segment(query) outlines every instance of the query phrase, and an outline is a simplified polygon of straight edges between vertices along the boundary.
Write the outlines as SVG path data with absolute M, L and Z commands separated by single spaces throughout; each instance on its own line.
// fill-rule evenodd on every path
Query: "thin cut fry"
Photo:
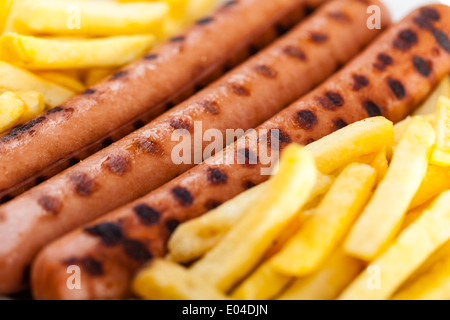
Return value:
M 168 4 L 163 2 L 143 2 L 122 4 L 113 2 L 83 1 L 35 0 L 23 0 L 20 6 L 17 10 L 21 13 L 16 16 L 14 26 L 20 33 L 32 35 L 60 35 L 93 36 L 110 36 L 140 34 L 161 34 L 163 22 L 168 16 L 169 8 Z
M 70 75 L 63 72 L 55 71 L 39 71 L 41 72 L 36 72 L 37 75 L 45 79 L 65 87 L 78 93 L 83 92 L 86 88 L 84 84 L 78 79 Z
M 0 133 L 5 131 L 15 126 L 26 112 L 27 108 L 25 104 L 17 95 L 12 92 L 6 92 L 0 95 Z
M 275 255 L 271 263 L 275 270 L 286 275 L 294 276 L 298 277 L 308 275 L 317 270 L 330 253 L 343 239 L 353 223 L 361 212 L 368 199 L 375 184 L 376 172 L 372 167 L 362 164 L 355 163 L 348 166 L 337 179 L 317 209 L 314 215 L 304 225 L 300 230 L 277 255 Z
M 39 77 L 27 71 L 4 62 L 0 60 L 0 74 L 2 75 L 0 78 L 0 89 L 6 89 L 12 91 L 26 91 L 32 89 L 43 93 L 45 104 L 52 107 L 60 104 L 75 94 L 74 92 Z
M 442 96 L 439 100 L 438 105 L 438 113 L 436 125 L 436 129 L 437 133 L 436 138 L 436 146 L 432 154 L 431 159 L 431 163 L 438 165 L 445 166 L 450 166 L 450 98 Z
M 154 43 L 155 37 L 151 35 L 120 36 L 100 39 L 72 40 L 58 40 L 38 38 L 29 36 L 24 36 L 16 34 L 8 34 L 0 37 L 0 58 L 13 64 L 30 69 L 52 70 L 57 69 L 68 69 L 98 67 L 114 67 L 129 63 L 145 53 Z
M 450 190 L 441 195 L 427 211 L 414 223 L 404 230 L 386 251 L 374 261 L 370 265 L 372 272 L 362 272 L 356 279 L 341 295 L 340 299 L 352 300 L 357 299 L 370 299 L 376 300 L 387 299 L 403 284 L 405 280 L 419 268 L 421 264 L 441 246 L 450 239 Z
M 385 118 L 381 117 L 373 117 L 352 124 L 304 147 L 313 153 L 319 171 L 325 174 L 329 174 L 339 168 L 347 165 L 362 156 L 380 151 L 382 148 L 392 146 L 394 142 L 393 123 Z
M 321 268 L 309 276 L 300 278 L 294 281 L 278 298 L 278 300 L 334 300 L 348 284 L 361 272 L 364 267 L 364 263 L 360 260 L 349 256 L 340 248 L 335 251 L 327 260 Z
M 435 139 L 434 129 L 423 119 L 416 117 L 412 121 L 394 153 L 390 168 L 365 210 L 352 229 L 345 243 L 345 249 L 349 254 L 367 261 L 371 261 L 383 251 L 400 228 L 403 218 L 426 173 L 429 155 Z
M 435 113 L 437 104 L 440 96 L 450 97 L 450 76 L 445 76 L 438 85 L 423 103 L 415 110 L 413 114 L 414 116 L 421 115 L 427 115 Z
M 206 214 L 197 218 L 182 224 L 174 233 L 170 239 L 168 245 L 169 251 L 173 260 L 182 263 L 190 262 L 202 256 L 217 244 L 226 234 L 241 218 L 245 214 L 250 211 L 251 207 L 266 193 L 266 188 L 268 181 L 241 194 Z M 326 192 L 332 183 L 332 178 L 328 176 L 318 173 L 316 182 L 308 201 L 312 200 L 319 195 Z
M 144 299 L 159 300 L 225 300 L 228 298 L 200 278 L 194 276 L 181 266 L 162 259 L 157 259 L 151 263 L 148 267 L 144 268 L 136 277 L 133 283 L 133 288 L 135 293 Z
M 272 177 L 268 185 L 266 196 L 256 203 L 251 209 L 222 240 L 216 247 L 206 254 L 204 258 L 193 265 L 191 272 L 207 281 L 223 292 L 227 291 L 247 274 L 259 261 L 275 239 L 302 207 L 308 198 L 315 182 L 316 170 L 313 157 L 307 150 L 293 144 L 287 147 L 281 158 L 278 174 Z
M 427 172 L 418 190 L 413 198 L 409 207 L 409 209 L 413 209 L 421 205 L 436 196 L 448 189 L 450 189 L 450 168 L 446 167 L 442 167 L 433 165 L 428 165 Z

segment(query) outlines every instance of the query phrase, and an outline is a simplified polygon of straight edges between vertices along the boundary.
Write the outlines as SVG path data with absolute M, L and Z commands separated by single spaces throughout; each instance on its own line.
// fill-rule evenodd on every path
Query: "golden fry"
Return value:
M 159 300 L 227 300 L 226 296 L 222 294 L 202 279 L 194 276 L 181 266 L 162 259 L 157 259 L 148 266 L 139 272 L 133 283 L 133 289 L 136 294 L 144 299 Z
M 389 246 L 387 250 L 371 263 L 367 270 L 361 273 L 356 279 L 341 295 L 340 299 L 352 300 L 357 299 L 366 299 L 375 300 L 388 299 L 435 251 L 450 239 L 450 213 L 449 209 L 450 199 L 450 190 L 441 195 L 421 217 L 402 232 L 394 242 Z
M 435 134 L 433 128 L 423 119 L 416 117 L 412 121 L 394 153 L 392 161 L 388 171 L 365 210 L 352 229 L 345 243 L 345 249 L 349 254 L 367 261 L 371 261 L 387 246 L 398 230 L 405 214 L 426 173 L 430 153 L 435 140 Z
M 450 98 L 442 96 L 439 100 L 438 105 L 438 111 L 436 125 L 436 129 L 437 133 L 436 138 L 436 146 L 432 154 L 431 159 L 431 163 L 438 165 L 445 166 L 450 166 Z
M 210 283 L 223 292 L 227 291 L 247 274 L 256 265 L 279 234 L 296 215 L 308 198 L 315 183 L 316 171 L 312 155 L 305 149 L 293 144 L 286 148 L 282 155 L 278 173 L 269 180 L 266 196 L 255 203 L 251 209 L 204 258 L 193 265 L 190 271 Z
M 52 107 L 61 104 L 76 93 L 39 77 L 27 71 L 4 62 L 0 60 L 0 74 L 2 75 L 0 78 L 0 89 L 4 89 L 12 91 L 23 91 L 34 90 L 42 93 L 46 105 Z
M 30 69 L 40 70 L 69 69 L 99 67 L 115 67 L 123 65 L 132 61 L 145 53 L 153 44 L 155 37 L 150 35 L 121 36 L 99 39 L 73 40 L 56 40 L 39 38 L 14 34 L 8 34 L 0 37 L 0 58 L 13 64 Z
M 6 92 L 0 95 L 0 133 L 12 128 L 19 122 L 23 115 L 27 112 L 27 108 L 24 102 L 15 94 L 11 92 Z
M 328 174 L 341 167 L 346 166 L 362 156 L 380 151 L 382 148 L 392 146 L 394 142 L 393 123 L 385 118 L 381 117 L 373 117 L 352 124 L 321 139 L 308 145 L 305 148 L 311 151 L 314 156 L 319 171 L 325 174 Z
M 141 34 L 161 34 L 164 20 L 168 17 L 169 7 L 167 3 L 161 2 L 141 2 L 121 4 L 121 3 L 98 1 L 83 1 L 35 0 L 22 0 L 20 7 L 16 9 L 21 13 L 16 16 L 14 26 L 20 33 L 32 35 L 56 35 L 89 36 L 111 36 Z
M 353 223 L 361 212 L 368 200 L 375 184 L 376 172 L 373 168 L 367 165 L 354 163 L 348 166 L 336 180 L 330 190 L 325 196 L 315 213 L 303 226 L 300 230 L 273 259 L 271 263 L 275 270 L 283 274 L 298 277 L 308 275 L 317 270 L 326 258 L 343 239 Z

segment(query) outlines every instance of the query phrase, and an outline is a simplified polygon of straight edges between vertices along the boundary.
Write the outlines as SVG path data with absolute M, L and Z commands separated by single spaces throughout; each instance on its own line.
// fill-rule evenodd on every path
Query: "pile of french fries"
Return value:
M 450 85 L 446 77 L 416 114 L 395 125 L 381 116 L 357 122 L 303 148 L 294 144 L 288 146 L 282 154 L 277 173 L 268 181 L 243 193 L 203 216 L 183 224 L 176 230 L 168 244 L 169 253 L 165 259 L 157 259 L 144 268 L 135 278 L 133 289 L 138 296 L 148 299 L 273 299 L 294 300 L 327 299 L 450 299 Z
M 0 133 L 25 122 L 47 109 L 55 106 L 103 79 L 120 67 L 136 59 L 157 44 L 179 32 L 190 23 L 207 13 L 217 4 L 217 0 L 162 0 L 156 1 L 106 0 L 0 0 Z

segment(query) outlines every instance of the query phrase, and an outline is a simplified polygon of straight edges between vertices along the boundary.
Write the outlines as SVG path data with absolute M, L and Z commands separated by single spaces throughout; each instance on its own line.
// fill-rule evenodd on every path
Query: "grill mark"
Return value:
M 90 256 L 81 259 L 73 257 L 62 261 L 63 264 L 68 266 L 72 265 L 76 265 L 82 268 L 89 275 L 94 277 L 103 275 L 104 272 L 102 263 L 98 260 Z
M 90 95 L 96 93 L 96 90 L 91 88 L 88 89 L 82 92 L 82 95 Z
M 248 148 L 240 148 L 242 149 L 238 149 L 236 153 L 237 163 L 249 167 L 255 166 L 258 162 L 258 157 Z
M 105 138 L 107 139 L 103 140 L 101 144 L 103 149 L 108 147 L 114 143 L 114 141 L 110 138 Z
M 423 58 L 416 56 L 413 59 L 413 64 L 417 72 L 419 72 L 422 76 L 427 77 L 431 74 L 433 65 L 432 61 L 423 59 Z
M 59 213 L 61 208 L 61 204 L 60 200 L 52 196 L 44 195 L 38 199 L 38 204 L 46 211 L 55 215 Z
M 328 35 L 321 33 L 315 32 L 311 32 L 309 37 L 312 42 L 319 44 L 326 42 L 328 39 Z
M 1 141 L 4 142 L 10 141 L 14 139 L 21 139 L 22 135 L 27 133 L 31 134 L 34 132 L 33 128 L 37 125 L 45 121 L 47 117 L 43 116 L 30 120 L 27 124 L 20 125 L 12 129 L 5 135 L 0 138 Z
M 334 125 L 334 127 L 338 130 L 343 128 L 349 125 L 348 124 L 345 120 L 342 119 L 342 118 L 338 118 L 333 121 Z
M 208 168 L 207 173 L 207 180 L 210 184 L 217 185 L 226 184 L 227 182 L 227 174 L 220 169 L 218 168 Z
M 371 117 L 381 116 L 382 114 L 381 108 L 371 100 L 367 100 L 363 101 L 363 106 L 370 118 Z
M 115 246 L 120 244 L 124 238 L 122 229 L 119 225 L 112 223 L 108 222 L 104 222 L 91 227 L 84 227 L 83 231 L 92 236 L 99 237 L 105 246 Z
M 255 71 L 259 74 L 267 78 L 271 78 L 272 79 L 276 78 L 278 73 L 270 67 L 266 65 L 256 65 L 254 68 Z
M 171 191 L 172 194 L 175 198 L 182 206 L 187 207 L 193 204 L 194 199 L 191 193 L 186 189 L 182 187 L 174 187 Z
M 206 25 L 214 21 L 214 18 L 210 17 L 206 17 L 201 19 L 196 22 L 197 25 Z
M 317 116 L 316 115 L 313 111 L 309 110 L 301 110 L 296 113 L 295 118 L 296 123 L 299 128 L 307 130 L 311 130 L 318 122 Z
M 396 48 L 402 51 L 406 51 L 410 49 L 416 44 L 418 43 L 418 39 L 417 35 L 413 30 L 409 29 L 405 29 L 398 34 L 397 39 L 395 39 L 393 44 L 395 48 Z
M 348 16 L 348 15 L 341 11 L 337 11 L 333 12 L 330 12 L 328 15 L 331 19 L 342 22 L 349 22 L 353 20 Z
M 192 131 L 192 127 L 190 123 L 182 119 L 172 119 L 170 122 L 170 126 L 176 130 L 186 130 L 190 132 Z
M 220 108 L 217 102 L 213 101 L 205 100 L 200 103 L 200 105 L 204 108 L 206 112 L 213 115 L 217 115 L 220 114 Z
M 364 88 L 368 86 L 370 82 L 369 83 L 369 79 L 365 76 L 363 75 L 359 75 L 355 74 L 354 76 L 353 74 L 353 81 L 354 79 L 353 87 L 352 87 L 354 91 L 359 91 Z
M 230 87 L 231 91 L 237 95 L 242 96 L 250 96 L 250 91 L 244 87 L 240 85 L 236 84 L 230 84 Z
M 397 80 L 392 78 L 388 78 L 387 82 L 389 87 L 397 99 L 401 100 L 402 99 L 406 96 L 406 92 L 405 88 L 401 82 Z
M 171 37 L 170 42 L 177 43 L 183 42 L 187 39 L 186 38 L 185 36 L 176 36 L 172 38 Z
M 147 54 L 143 56 L 143 59 L 146 60 L 151 61 L 156 60 L 159 56 L 157 54 L 149 53 L 151 54 Z
M 330 110 L 335 110 L 338 108 L 343 106 L 345 101 L 343 97 L 338 93 L 333 91 L 329 91 L 325 93 L 325 97 L 317 97 L 318 101 L 325 109 Z
M 138 150 L 142 151 L 143 152 L 152 154 L 157 155 L 161 155 L 163 154 L 163 150 L 160 145 L 156 142 L 151 140 L 143 139 L 141 139 L 134 143 L 134 144 Z
M 80 196 L 84 197 L 88 196 L 92 194 L 96 186 L 95 182 L 86 174 L 82 172 L 80 172 L 70 173 L 69 178 L 70 182 L 72 183 L 74 187 L 74 191 Z
M 215 209 L 221 205 L 222 203 L 223 202 L 219 201 L 213 199 L 209 199 L 204 205 L 205 209 L 209 211 Z
M 439 45 L 448 53 L 450 53 L 450 42 L 449 38 L 445 33 L 438 29 L 433 29 L 432 33 Z
M 282 145 L 285 145 L 291 143 L 291 139 L 289 135 L 284 131 L 283 130 L 278 128 L 279 129 L 270 129 L 268 134 L 267 137 L 267 143 L 270 148 L 278 148 Z
M 302 61 L 306 61 L 307 59 L 307 57 L 304 51 L 294 46 L 288 46 L 283 49 L 283 51 L 284 53 L 289 56 L 297 59 Z
M 135 206 L 134 206 L 133 210 L 139 219 L 141 223 L 148 226 L 153 225 L 159 223 L 160 219 L 160 214 L 158 211 L 151 207 L 145 204 L 139 204 Z
M 130 258 L 136 261 L 140 262 L 144 262 L 149 260 L 153 258 L 153 256 L 148 250 L 146 246 L 141 242 L 137 240 L 127 239 L 122 240 L 122 244 L 125 254 Z
M 128 75 L 129 72 L 126 70 L 122 70 L 117 72 L 116 72 L 108 79 L 111 81 L 118 79 L 123 78 Z
M 247 180 L 242 183 L 242 187 L 246 190 L 248 190 L 256 186 L 257 185 L 253 182 L 249 180 Z
M 377 59 L 378 61 L 374 63 L 374 67 L 379 70 L 382 71 L 383 71 L 389 66 L 393 65 L 394 63 L 394 61 L 392 57 L 386 54 L 382 53 L 380 53 L 377 57 Z
M 104 168 L 113 174 L 118 176 L 122 176 L 124 174 L 130 169 L 131 165 L 131 164 L 128 159 L 124 156 L 116 154 L 112 154 L 112 155 L 107 156 L 106 160 L 102 163 L 102 167 Z
M 180 222 L 178 220 L 174 219 L 170 219 L 165 222 L 165 225 L 167 229 L 170 233 L 173 233 L 180 224 Z

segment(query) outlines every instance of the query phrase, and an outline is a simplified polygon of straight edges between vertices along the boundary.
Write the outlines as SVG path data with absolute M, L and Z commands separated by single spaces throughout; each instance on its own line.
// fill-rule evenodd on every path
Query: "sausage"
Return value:
M 37 172 L 31 176 L 8 189 L 0 191 L 0 204 L 5 203 L 33 187 L 45 181 L 66 169 L 83 160 L 93 154 L 117 141 L 148 123 L 163 112 L 182 102 L 211 83 L 230 70 L 271 43 L 277 38 L 285 33 L 307 15 L 309 15 L 322 0 L 307 0 L 303 3 L 299 3 L 295 9 L 289 12 L 268 29 L 254 39 L 250 44 L 231 56 L 228 60 L 217 67 L 212 71 L 206 71 L 204 75 L 192 80 L 193 82 L 187 89 L 183 88 L 174 93 L 174 98 L 168 102 L 162 103 L 161 105 L 139 115 L 134 119 L 118 128 L 99 140 L 77 150 Z M 205 18 L 198 21 L 198 23 L 203 24 L 211 18 Z
M 248 129 L 257 126 L 324 80 L 359 51 L 365 45 L 378 34 L 380 30 L 370 30 L 364 27 L 366 23 L 365 11 L 367 6 L 355 0 L 344 0 L 329 3 L 284 37 L 219 80 L 176 107 L 162 115 L 146 126 L 98 153 L 0 207 L 5 222 L 0 224 L 0 263 L 0 291 L 16 290 L 21 282 L 23 270 L 40 248 L 55 238 L 145 194 L 194 166 L 194 162 L 174 164 L 171 150 L 180 142 L 172 140 L 172 135 L 177 128 L 192 132 L 203 133 L 212 128 L 220 130 L 224 135 L 227 129 Z M 362 29 L 350 40 L 348 34 L 355 29 Z M 196 129 L 196 122 L 202 122 L 202 129 Z M 11 252 L 20 252 L 15 258 L 11 258 Z M 328 38 L 317 41 L 315 37 Z M 336 19 L 337 15 L 348 17 Z M 11 233 L 19 235 L 10 238 Z M 189 139 L 194 140 L 195 134 Z
M 22 125 L 13 129 L 0 137 L 0 185 L 0 198 L 7 200 L 30 184 L 30 179 L 42 181 L 45 176 L 41 171 L 51 166 L 55 168 L 64 160 L 76 159 L 79 151 L 95 145 L 99 146 L 113 134 L 118 134 L 120 130 L 142 119 L 151 119 L 165 111 L 167 106 L 171 106 L 170 101 L 184 94 L 192 85 L 201 83 L 227 60 L 233 57 L 238 61 L 246 47 L 265 33 L 273 26 L 277 27 L 279 22 L 293 12 L 298 14 L 299 9 L 304 16 L 307 7 L 319 5 L 323 0 L 229 0 L 212 16 L 200 20 L 184 34 L 170 39 L 166 44 L 143 56 L 143 58 L 115 73 L 103 82 L 68 100 L 64 105 L 58 106 Z M 234 23 L 246 20 L 245 24 Z
M 239 152 L 248 159 L 257 158 L 256 141 L 252 139 L 247 148 L 242 138 L 212 158 L 145 196 L 52 243 L 39 254 L 32 268 L 32 287 L 34 296 L 39 299 L 119 298 L 128 296 L 130 282 L 138 269 L 152 258 L 165 254 L 167 240 L 179 223 L 196 217 L 208 210 L 208 203 L 221 203 L 230 199 L 242 191 L 267 179 L 260 174 L 261 163 L 228 164 L 223 159 L 234 159 Z M 262 125 L 258 129 L 279 129 L 278 140 L 282 147 L 291 142 L 306 144 L 353 122 L 367 117 L 383 115 L 394 121 L 398 121 L 408 114 L 431 90 L 444 75 L 450 73 L 450 7 L 442 5 L 430 5 L 414 12 L 397 25 L 387 31 L 354 60 L 324 83 Z M 69 265 L 78 265 L 81 270 L 81 290 L 68 290 L 66 286 L 67 275 L 66 270 Z M 222 178 L 210 180 L 211 173 Z

